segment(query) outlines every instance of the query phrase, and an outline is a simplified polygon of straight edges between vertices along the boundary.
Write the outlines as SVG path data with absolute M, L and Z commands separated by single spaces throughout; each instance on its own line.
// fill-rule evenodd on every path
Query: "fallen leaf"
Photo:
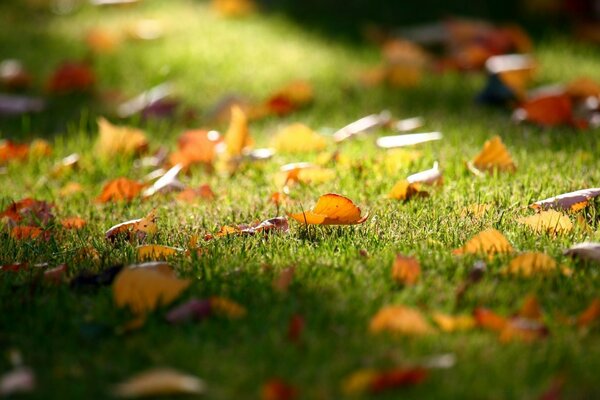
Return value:
M 33 226 L 16 226 L 11 229 L 10 234 L 11 237 L 16 240 L 25 240 L 36 239 L 44 234 L 44 230 L 42 228 Z
M 289 229 L 287 218 L 283 217 L 276 217 L 270 219 L 248 225 L 243 224 L 236 226 L 223 226 L 220 231 L 214 234 L 208 234 L 205 236 L 205 240 L 210 240 L 216 237 L 221 237 L 231 235 L 254 235 L 258 233 L 262 233 L 266 234 L 272 232 L 287 233 Z
M 189 203 L 193 203 L 199 200 L 214 200 L 215 196 L 214 192 L 207 183 L 196 188 L 187 188 L 181 191 L 177 196 L 177 200 Z
M 530 205 L 530 207 L 540 210 L 556 209 L 569 210 L 575 212 L 584 208 L 589 204 L 590 200 L 600 195 L 600 188 L 589 188 L 559 195 L 542 200 L 537 201 Z
M 492 205 L 490 204 L 473 204 L 463 208 L 460 215 L 463 219 L 464 218 L 468 216 L 472 216 L 476 218 L 480 218 L 484 216 L 492 207 Z
M 184 250 L 179 248 L 169 246 L 152 244 L 154 245 L 141 245 L 136 248 L 138 257 L 140 259 L 151 259 L 155 260 L 167 258 L 184 252 Z
M 5 164 L 11 161 L 18 160 L 24 160 L 28 157 L 29 151 L 29 145 L 16 143 L 10 140 L 2 140 L 0 143 L 0 165 Z
M 172 369 L 162 368 L 156 368 L 140 373 L 115 386 L 113 390 L 114 395 L 120 397 L 132 398 L 137 397 L 161 396 L 182 395 L 180 394 L 194 395 L 203 394 L 206 390 L 206 384 L 201 380 L 195 376 L 182 373 Z
M 56 69 L 50 78 L 47 83 L 47 87 L 50 92 L 60 94 L 64 94 L 74 92 L 85 92 L 90 90 L 94 85 L 96 81 L 96 78 L 94 73 L 88 64 L 79 62 L 65 62 Z
M 217 146 L 222 140 L 221 135 L 216 131 L 209 131 L 200 129 L 198 130 L 190 130 L 183 133 L 178 140 L 178 150 L 169 156 L 169 163 L 172 165 L 181 164 L 186 170 L 190 165 L 201 164 L 210 165 L 214 162 L 216 155 L 216 150 Z
M 212 0 L 211 4 L 214 9 L 221 15 L 225 17 L 242 17 L 255 12 L 257 7 L 255 2 L 252 0 Z
M 432 333 L 434 331 L 421 313 L 417 310 L 412 308 L 400 305 L 386 306 L 380 309 L 372 318 L 370 322 L 369 329 L 370 333 L 377 333 L 386 332 L 405 335 L 423 335 Z
M 275 192 L 273 193 L 272 193 L 269 199 L 272 203 L 278 207 L 279 207 L 285 204 L 289 201 L 289 196 L 286 194 L 282 192 Z
M 420 133 L 406 134 L 391 136 L 384 136 L 377 139 L 376 142 L 377 146 L 383 148 L 388 149 L 409 146 L 428 142 L 433 141 L 441 140 L 443 135 L 439 132 L 430 132 L 428 133 Z
M 510 154 L 499 136 L 494 136 L 493 138 L 485 142 L 482 150 L 470 163 L 476 170 L 480 171 L 491 172 L 495 170 L 506 172 L 513 172 L 516 170 L 516 166 Z
M 441 172 L 439 168 L 439 163 L 436 161 L 431 169 L 426 170 L 421 172 L 410 175 L 406 180 L 412 184 L 419 183 L 431 185 L 438 184 L 442 184 L 443 178 Z
M 287 215 L 300 223 L 322 225 L 344 225 L 361 224 L 367 220 L 368 214 L 361 217 L 361 210 L 348 198 L 338 194 L 330 193 L 319 197 L 317 203 L 312 210 L 300 213 L 292 214 Z
M 402 200 L 406 201 L 414 197 L 425 197 L 429 196 L 428 192 L 421 189 L 421 185 L 418 183 L 411 183 L 406 180 L 399 180 L 394 186 L 391 190 L 388 195 L 389 198 L 397 200 Z
M 540 321 L 542 320 L 542 311 L 541 306 L 535 295 L 529 293 L 523 301 L 521 308 L 518 313 L 518 317 L 529 319 L 529 320 Z
M 113 52 L 117 47 L 120 41 L 118 36 L 112 32 L 108 30 L 99 28 L 91 28 L 87 33 L 85 37 L 85 41 L 88 48 L 93 52 L 99 54 L 104 54 Z
M 177 177 L 183 168 L 182 164 L 177 164 L 164 173 L 153 185 L 145 189 L 142 193 L 143 197 L 149 197 L 159 193 L 167 193 L 173 191 L 180 191 L 184 189 L 185 185 L 179 181 Z
M 273 280 L 272 285 L 275 290 L 281 293 L 283 293 L 287 291 L 294 277 L 296 267 L 293 264 L 292 266 L 285 268 L 281 270 L 277 277 Z
M 344 141 L 360 134 L 366 133 L 387 124 L 391 121 L 391 115 L 389 111 L 383 111 L 378 114 L 372 114 L 361 118 L 341 128 L 333 134 L 333 138 L 337 143 Z
M 540 274 L 546 274 L 557 270 L 557 265 L 556 261 L 546 254 L 537 252 L 526 252 L 514 258 L 510 263 L 503 271 L 503 273 L 527 277 L 531 277 Z
M 409 257 L 397 254 L 395 258 L 394 262 L 392 266 L 392 277 L 395 282 L 401 285 L 412 285 L 416 284 L 419 279 L 421 272 L 420 263 L 413 257 Z
M 327 144 L 327 142 L 325 138 L 305 125 L 300 123 L 294 123 L 283 128 L 275 135 L 271 141 L 271 146 L 275 148 L 278 151 L 288 153 L 299 153 L 319 151 L 325 148 Z
M 237 303 L 229 299 L 222 297 L 213 296 L 209 299 L 211 307 L 212 312 L 216 315 L 221 315 L 233 319 L 237 319 L 245 317 L 247 311 L 244 307 Z
M 139 182 L 122 177 L 106 182 L 102 190 L 102 193 L 96 198 L 96 202 L 102 203 L 122 201 L 130 201 L 137 197 L 146 185 Z
M 305 321 L 302 316 L 298 314 L 294 314 L 290 319 L 288 324 L 287 335 L 287 339 L 294 343 L 299 343 L 300 341 L 301 335 L 304 329 L 305 325 Z
M 260 117 L 264 114 L 286 115 L 309 104 L 314 98 L 313 88 L 308 82 L 302 81 L 294 81 L 276 91 L 267 99 L 263 105 L 259 106 L 259 110 L 255 110 L 253 113 Z
M 499 253 L 509 253 L 513 251 L 513 248 L 506 238 L 498 231 L 494 229 L 488 229 L 481 232 L 472 238 L 461 248 L 453 250 L 453 254 L 457 255 L 470 254 L 487 254 L 490 258 Z
M 565 255 L 584 260 L 592 261 L 600 263 L 600 243 L 596 242 L 584 242 L 572 246 L 564 251 Z
M 507 319 L 499 315 L 488 309 L 479 307 L 474 310 L 473 315 L 478 326 L 491 331 L 500 332 L 505 328 L 508 323 Z
M 172 324 L 178 324 L 192 320 L 196 321 L 200 321 L 209 317 L 212 313 L 211 300 L 201 300 L 194 298 L 170 310 L 165 317 L 168 322 Z
M 113 284 L 113 296 L 116 305 L 121 308 L 126 306 L 135 314 L 140 316 L 152 311 L 158 307 L 170 304 L 191 284 L 191 280 L 178 278 L 173 270 L 167 263 L 161 262 L 150 262 L 148 263 L 136 264 L 123 268 L 116 277 Z
M 53 204 L 30 198 L 26 198 L 16 202 L 11 203 L 0 215 L 0 219 L 7 220 L 10 227 L 19 224 L 31 226 L 43 226 L 48 224 L 54 219 L 54 215 L 52 213 Z
M 156 219 L 154 209 L 148 215 L 142 218 L 128 221 L 115 225 L 105 232 L 105 238 L 113 242 L 121 237 L 125 237 L 129 240 L 131 240 L 135 237 L 142 241 L 148 235 L 157 233 L 157 226 L 155 220 Z
M 112 124 L 103 117 L 99 117 L 97 121 L 99 128 L 99 137 L 96 146 L 97 153 L 105 157 L 111 157 L 119 154 L 128 155 L 138 154 L 144 151 L 148 148 L 148 141 L 144 132 L 140 129 L 124 126 L 117 126 Z
M 274 378 L 264 383 L 261 389 L 261 400 L 295 400 L 298 396 L 298 389 L 286 382 L 278 378 Z
M 287 186 L 293 183 L 316 184 L 327 182 L 335 178 L 336 174 L 334 170 L 325 168 L 306 162 L 300 162 L 298 163 L 293 163 L 287 164 L 281 167 L 281 175 L 278 176 L 277 183 L 278 186 Z
M 391 389 L 416 385 L 424 382 L 429 372 L 425 368 L 419 367 L 413 367 L 411 368 L 395 368 L 386 370 L 362 369 L 354 372 L 344 379 L 342 383 L 342 392 L 348 396 L 354 396 L 369 393 L 379 393 Z
M 83 192 L 83 187 L 80 183 L 74 182 L 68 182 L 60 189 L 59 194 L 62 197 L 69 197 L 79 193 Z
M 514 113 L 514 118 L 520 121 L 528 121 L 543 126 L 554 126 L 566 124 L 569 125 L 574 125 L 575 121 L 572 109 L 572 99 L 565 93 L 553 93 L 540 95 L 526 101 Z
M 82 229 L 87 223 L 85 220 L 79 217 L 68 217 L 70 218 L 66 218 L 61 221 L 61 225 L 66 229 Z
M 561 234 L 571 232 L 573 225 L 568 216 L 565 215 L 560 212 L 553 210 L 548 211 L 543 211 L 535 215 L 528 217 L 524 217 L 517 219 L 517 222 L 529 226 L 535 232 L 539 234 L 546 233 L 555 235 L 556 234 Z
M 589 326 L 594 322 L 600 319 L 600 298 L 597 298 L 592 301 L 586 309 L 578 316 L 577 321 L 577 325 L 581 327 Z
M 437 312 L 432 314 L 432 318 L 441 330 L 445 332 L 452 332 L 469 330 L 476 326 L 475 320 L 472 316 L 468 315 L 459 315 L 455 316 Z
M 224 142 L 226 146 L 226 153 L 231 157 L 236 157 L 241 155 L 243 149 L 250 146 L 252 141 L 249 134 L 248 121 L 247 117 L 243 110 L 238 106 L 234 105 L 231 109 L 231 117 L 229 127 L 224 137 Z

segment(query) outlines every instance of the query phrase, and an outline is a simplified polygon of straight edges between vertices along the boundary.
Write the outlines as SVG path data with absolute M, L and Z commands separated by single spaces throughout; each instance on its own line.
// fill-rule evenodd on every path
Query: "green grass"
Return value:
M 162 309 L 152 314 L 144 329 L 122 336 L 114 332 L 131 317 L 114 306 L 110 286 L 86 292 L 36 283 L 36 272 L 0 273 L 0 349 L 19 348 L 26 364 L 35 369 L 39 383 L 31 398 L 108 398 L 111 385 L 151 366 L 171 366 L 200 376 L 210 385 L 206 399 L 257 399 L 262 382 L 276 375 L 299 387 L 303 399 L 340 398 L 340 380 L 358 368 L 418 364 L 430 356 L 453 352 L 457 364 L 448 370 L 433 370 L 424 385 L 383 394 L 378 398 L 537 398 L 557 375 L 565 376 L 564 398 L 592 398 L 600 395 L 597 378 L 600 361 L 600 332 L 597 326 L 585 332 L 561 324 L 557 314 L 576 315 L 600 292 L 600 275 L 595 268 L 562 257 L 563 248 L 583 240 L 600 240 L 597 204 L 584 211 L 592 232 L 578 230 L 556 237 L 535 234 L 516 222 L 531 201 L 600 183 L 598 130 L 579 132 L 566 128 L 545 129 L 512 123 L 506 112 L 478 107 L 471 100 L 484 82 L 481 75 L 429 75 L 418 89 L 356 89 L 355 72 L 378 62 L 378 49 L 361 43 L 335 41 L 292 23 L 283 15 L 261 14 L 240 20 L 224 20 L 212 13 L 205 2 L 181 1 L 148 2 L 142 6 L 116 10 L 85 7 L 75 14 L 60 17 L 30 11 L 11 3 L 0 5 L 0 54 L 22 59 L 33 70 L 38 88 L 61 60 L 86 56 L 83 34 L 91 26 L 120 26 L 141 17 L 157 17 L 165 23 L 166 37 L 153 43 L 125 43 L 116 53 L 93 58 L 101 89 L 118 89 L 130 95 L 166 80 L 173 81 L 185 104 L 204 110 L 225 93 L 236 92 L 259 100 L 290 80 L 301 78 L 314 83 L 317 98 L 312 106 L 284 118 L 270 118 L 250 125 L 258 146 L 265 145 L 278 126 L 298 120 L 326 133 L 368 113 L 389 109 L 397 117 L 424 116 L 427 130 L 442 130 L 444 140 L 421 147 L 423 158 L 390 172 L 380 167 L 385 153 L 374 146 L 374 136 L 392 133 L 383 131 L 343 145 L 341 151 L 353 160 L 355 167 L 338 167 L 335 181 L 293 188 L 294 211 L 309 207 L 322 193 L 337 192 L 348 196 L 373 215 L 363 226 L 306 228 L 292 221 L 288 236 L 227 237 L 202 244 L 207 252 L 197 259 L 175 258 L 172 264 L 195 282 L 179 300 L 215 295 L 229 297 L 249 309 L 243 320 L 209 319 L 198 324 L 171 326 L 164 321 Z M 100 160 L 93 152 L 98 105 L 90 98 L 53 97 L 48 112 L 34 118 L 0 120 L 0 136 L 25 140 L 40 136 L 50 139 L 54 150 L 51 157 L 8 165 L 6 174 L 0 175 L 0 207 L 27 196 L 55 202 L 57 218 L 79 215 L 89 222 L 83 231 L 55 235 L 50 241 L 14 242 L 4 230 L 0 234 L 0 265 L 20 261 L 69 264 L 71 274 L 136 261 L 133 245 L 114 246 L 104 240 L 104 231 L 114 224 L 141 216 L 157 206 L 159 231 L 153 242 L 184 247 L 192 234 L 204 235 L 224 225 L 269 218 L 277 213 L 267 199 L 276 187 L 274 176 L 283 163 L 314 160 L 316 155 L 297 157 L 282 155 L 228 177 L 195 169 L 183 180 L 188 184 L 210 183 L 218 200 L 193 206 L 176 203 L 170 196 L 124 204 L 94 205 L 104 181 L 120 176 L 142 178 L 147 171 L 133 169 L 131 159 Z M 505 315 L 515 312 L 528 292 L 536 295 L 544 309 L 551 336 L 535 343 L 500 343 L 495 335 L 479 330 L 417 338 L 374 336 L 367 332 L 369 320 L 382 305 L 403 304 L 429 311 L 470 313 L 477 306 L 487 306 Z M 451 251 L 488 226 L 501 230 L 517 250 L 543 251 L 574 270 L 574 275 L 519 279 L 498 273 L 507 258 L 490 261 L 485 278 L 456 303 L 455 292 L 476 258 L 451 256 Z M 541 66 L 537 84 L 565 81 L 584 74 L 599 79 L 600 51 L 558 35 L 547 35 L 538 39 L 535 51 Z M 463 166 L 493 134 L 500 134 L 518 163 L 518 172 L 475 179 Z M 444 170 L 444 186 L 431 190 L 431 197 L 400 204 L 384 197 L 398 179 L 430 167 L 437 159 Z M 396 252 L 417 256 L 423 268 L 422 280 L 414 287 L 400 288 L 391 281 L 390 268 Z M 172 149 L 184 128 L 204 126 L 202 121 L 142 124 L 155 148 L 162 144 Z M 49 178 L 47 172 L 58 160 L 74 151 L 82 155 L 82 169 L 62 178 Z M 287 295 L 276 293 L 270 285 L 278 270 L 297 264 L 296 276 Z M 285 338 L 289 318 L 297 312 L 307 319 L 300 346 L 291 344 Z M 493 210 L 480 220 L 460 217 L 463 206 L 482 202 L 494 204 Z M 84 194 L 62 199 L 58 190 L 70 180 L 83 184 Z M 81 247 L 96 247 L 102 261 L 74 260 Z M 11 368 L 3 350 L 0 372 Z

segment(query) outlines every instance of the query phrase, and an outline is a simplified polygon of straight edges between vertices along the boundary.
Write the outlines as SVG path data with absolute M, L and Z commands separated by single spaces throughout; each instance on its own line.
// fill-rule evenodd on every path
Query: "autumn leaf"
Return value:
M 392 266 L 392 277 L 395 282 L 401 285 L 412 285 L 416 284 L 419 279 L 421 272 L 420 263 L 413 257 L 408 257 L 398 254 L 395 258 L 394 262 Z
M 270 145 L 280 152 L 291 153 L 300 153 L 318 151 L 324 149 L 328 143 L 325 138 L 305 125 L 300 123 L 294 123 L 283 128 L 274 136 Z
M 526 277 L 529 277 L 540 274 L 546 274 L 557 270 L 557 265 L 556 261 L 546 254 L 537 252 L 526 252 L 514 258 L 510 263 L 503 271 L 503 273 L 508 274 Z
M 110 181 L 105 184 L 100 195 L 96 198 L 96 202 L 102 203 L 122 201 L 130 201 L 137 197 L 146 185 L 139 182 L 122 177 Z
M 105 157 L 110 157 L 118 154 L 129 155 L 139 154 L 148 148 L 148 141 L 145 134 L 142 130 L 130 127 L 113 125 L 103 117 L 99 117 L 97 121 L 99 128 L 99 137 L 96 146 L 97 153 Z
M 264 383 L 261 389 L 261 400 L 293 400 L 298 398 L 298 389 L 286 382 L 279 378 L 274 378 Z
M 252 0 L 212 0 L 211 6 L 221 15 L 225 17 L 240 17 L 245 16 L 254 12 L 257 8 L 256 3 Z
M 457 255 L 472 254 L 486 254 L 490 257 L 500 253 L 509 253 L 513 251 L 513 248 L 506 238 L 498 231 L 494 229 L 488 229 L 481 232 L 472 238 L 462 247 L 453 251 L 453 254 Z
M 287 291 L 294 277 L 296 267 L 293 264 L 292 266 L 285 268 L 281 270 L 277 277 L 273 280 L 272 285 L 275 290 L 281 293 L 283 293 Z
M 247 225 L 244 224 L 236 226 L 223 226 L 220 231 L 213 235 L 209 234 L 205 236 L 205 240 L 231 235 L 254 235 L 258 233 L 262 233 L 266 234 L 272 232 L 287 233 L 289 229 L 287 218 L 283 217 L 277 217 Z
M 425 197 L 429 196 L 428 192 L 421 189 L 421 184 L 417 183 L 411 183 L 406 180 L 399 180 L 394 186 L 391 190 L 388 195 L 389 198 L 397 200 L 404 200 L 406 201 L 414 197 Z
M 583 100 L 589 97 L 600 97 L 600 83 L 594 80 L 589 77 L 581 77 L 575 79 L 568 83 L 565 88 L 565 92 L 572 98 L 576 100 Z
M 61 220 L 61 225 L 66 229 L 76 229 L 74 230 L 82 229 L 87 223 L 85 220 L 80 217 L 71 217 Z
M 95 83 L 96 79 L 95 75 L 89 65 L 79 62 L 65 62 L 56 69 L 50 78 L 47 83 L 47 87 L 50 92 L 60 94 L 64 94 L 74 92 L 85 92 L 90 90 Z
M 447 332 L 463 331 L 472 329 L 475 325 L 475 321 L 473 317 L 469 315 L 458 315 L 454 316 L 438 312 L 432 314 L 432 319 L 438 326 L 442 331 Z
M 190 165 L 201 164 L 210 165 L 214 162 L 216 155 L 216 151 L 217 145 L 223 140 L 217 131 L 197 130 L 190 130 L 183 133 L 178 140 L 178 150 L 169 156 L 169 163 L 172 165 L 181 164 L 186 170 Z
M 499 136 L 494 136 L 493 138 L 485 142 L 482 151 L 470 162 L 470 166 L 474 167 L 478 171 L 492 172 L 492 171 L 496 170 L 504 172 L 513 172 L 516 170 L 516 166 L 510 154 Z
M 10 161 L 19 160 L 23 160 L 27 158 L 29 153 L 29 145 L 16 143 L 10 140 L 2 140 L 0 143 L 0 165 L 8 163 Z
M 368 214 L 361 217 L 361 210 L 348 198 L 338 194 L 330 193 L 319 197 L 317 203 L 312 210 L 300 213 L 292 214 L 287 215 L 300 223 L 320 225 L 344 225 L 361 224 L 367 220 Z
M 575 124 L 572 108 L 572 99 L 565 93 L 553 93 L 549 94 L 543 94 L 528 100 L 522 104 L 514 113 L 514 118 L 520 121 L 528 121 L 543 126 L 554 126 L 566 124 L 571 125 Z
M 193 203 L 199 200 L 214 200 L 215 194 L 207 183 L 196 188 L 187 188 L 181 191 L 177 196 L 177 200 L 188 203 Z
M 113 52 L 119 44 L 120 39 L 116 34 L 108 30 L 100 28 L 92 28 L 86 33 L 85 38 L 85 42 L 88 48 L 93 52 L 99 54 L 104 54 Z
M 594 261 L 600 263 L 600 243 L 596 242 L 584 242 L 572 246 L 564 251 L 565 255 L 584 260 Z
M 242 150 L 250 146 L 252 142 L 252 140 L 249 134 L 248 121 L 247 117 L 243 110 L 238 106 L 234 105 L 231 109 L 231 117 L 229 127 L 224 137 L 224 142 L 226 146 L 226 153 L 231 157 L 241 156 Z
M 484 308 L 476 308 L 473 313 L 473 315 L 478 326 L 485 329 L 497 332 L 501 332 L 505 327 L 508 323 L 506 318 L 499 315 L 488 309 Z
M 488 204 L 472 204 L 462 209 L 460 216 L 463 218 L 470 216 L 477 218 L 480 218 L 484 216 L 492 207 L 492 205 Z
M 124 237 L 130 240 L 136 237 L 140 240 L 142 240 L 148 235 L 155 234 L 157 230 L 155 212 L 153 209 L 148 215 L 142 218 L 123 222 L 112 227 L 106 231 L 105 236 L 106 239 L 112 242 L 116 241 L 119 237 Z
M 178 176 L 183 168 L 182 164 L 177 164 L 164 173 L 161 177 L 156 180 L 154 184 L 147 188 L 142 192 L 143 197 L 147 198 L 156 194 L 162 193 L 166 193 L 174 191 L 180 191 L 184 189 L 185 185 L 179 181 Z
M 172 324 L 177 324 L 193 320 L 196 321 L 200 321 L 209 317 L 212 313 L 211 300 L 201 300 L 194 298 L 170 310 L 165 317 L 168 322 Z
M 10 231 L 10 235 L 13 239 L 18 240 L 25 240 L 36 239 L 41 236 L 45 232 L 42 228 L 34 226 L 14 226 Z
M 259 106 L 259 110 L 254 110 L 253 113 L 260 117 L 264 114 L 286 115 L 311 103 L 314 97 L 314 92 L 312 87 L 308 82 L 302 81 L 294 81 L 276 91 L 265 101 L 263 105 Z
M 317 184 L 332 180 L 336 176 L 335 171 L 307 162 L 299 162 L 297 163 L 292 163 L 284 165 L 280 168 L 281 173 L 277 178 L 277 186 L 287 186 L 294 183 Z
M 169 246 L 152 244 L 153 245 L 141 245 L 136 248 L 138 257 L 140 259 L 151 259 L 155 260 L 167 258 L 184 252 L 184 250 L 179 248 Z
M 559 209 L 576 212 L 584 208 L 589 204 L 590 200 L 600 195 L 600 188 L 590 188 L 586 189 L 583 189 L 568 193 L 562 194 L 542 200 L 537 201 L 530 205 L 530 207 L 540 210 Z
M 167 264 L 163 262 L 148 262 L 150 263 L 134 264 L 122 269 L 115 279 L 113 285 L 113 295 L 115 303 L 118 307 L 128 307 L 134 314 L 142 316 L 160 306 L 168 305 L 173 301 L 191 284 L 190 280 L 178 278 L 172 268 Z
M 388 390 L 420 384 L 425 381 L 428 375 L 428 371 L 424 368 L 420 367 L 414 367 L 410 368 L 395 368 L 386 370 L 362 369 L 354 372 L 344 379 L 342 383 L 342 390 L 345 395 L 350 396 L 354 396 L 369 393 L 379 393 Z
M 524 217 L 517 219 L 517 222 L 528 226 L 535 232 L 539 234 L 546 233 L 555 235 L 556 234 L 561 234 L 570 232 L 574 226 L 568 217 L 560 212 L 553 210 L 543 211 L 535 215 L 528 217 Z
M 423 316 L 418 310 L 408 307 L 399 305 L 393 306 L 386 306 L 380 309 L 372 318 L 370 322 L 369 329 L 370 333 L 377 333 L 386 332 L 404 335 L 422 335 L 429 334 L 433 332 L 432 328 Z
M 197 377 L 179 372 L 175 370 L 166 368 L 156 368 L 140 373 L 115 386 L 113 390 L 114 395 L 120 397 L 132 398 L 154 396 L 167 396 L 187 394 L 188 395 L 197 395 L 206 392 L 206 384 Z
M 594 322 L 600 319 L 600 298 L 597 298 L 592 301 L 586 309 L 578 316 L 577 321 L 577 325 L 581 327 L 589 326 Z
M 30 198 L 26 198 L 16 202 L 11 203 L 0 215 L 0 220 L 6 220 L 9 226 L 13 226 L 19 224 L 33 226 L 42 226 L 46 225 L 54 219 L 54 215 L 52 213 L 53 204 Z
M 442 140 L 442 134 L 439 132 L 430 132 L 428 133 L 422 133 L 406 134 L 390 136 L 384 136 L 377 139 L 376 143 L 378 147 L 388 149 L 415 145 L 432 141 Z
M 227 298 L 214 296 L 209 299 L 211 305 L 211 309 L 214 314 L 227 317 L 233 319 L 237 319 L 245 317 L 247 313 L 247 311 L 244 307 L 237 303 Z

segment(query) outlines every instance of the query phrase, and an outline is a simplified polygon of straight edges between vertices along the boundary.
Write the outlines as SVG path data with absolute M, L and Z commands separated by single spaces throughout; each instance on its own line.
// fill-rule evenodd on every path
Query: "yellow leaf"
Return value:
M 179 394 L 200 394 L 206 391 L 206 386 L 203 381 L 194 376 L 185 374 L 171 369 L 163 368 L 158 369 L 154 369 L 138 374 L 115 386 L 114 390 L 114 394 L 119 397 L 126 397 L 130 398 L 134 397 L 153 396 L 167 396 Z
M 476 218 L 480 218 L 484 216 L 488 210 L 492 209 L 492 205 L 488 204 L 472 204 L 462 209 L 461 213 L 461 217 L 464 218 L 468 216 L 472 216 Z
M 113 295 L 115 303 L 119 307 L 129 307 L 134 314 L 144 314 L 155 309 L 159 306 L 167 305 L 173 301 L 191 284 L 191 280 L 178 278 L 172 268 L 167 264 L 163 262 L 148 262 L 150 263 L 137 264 L 131 265 L 125 268 L 117 275 L 113 284 Z
M 502 271 L 505 273 L 527 277 L 530 277 L 537 274 L 542 274 L 555 271 L 557 267 L 556 261 L 547 255 L 539 252 L 526 252 L 514 258 L 507 267 Z
M 292 218 L 301 223 L 320 225 L 345 225 L 360 224 L 366 221 L 369 215 L 361 216 L 361 210 L 348 198 L 338 194 L 330 193 L 321 196 L 312 210 L 294 214 L 287 214 Z
M 422 335 L 432 333 L 433 329 L 418 310 L 400 305 L 394 306 L 387 306 L 380 309 L 370 321 L 369 329 L 371 333 L 390 332 L 405 335 Z
M 224 137 L 224 141 L 226 145 L 226 150 L 228 155 L 234 157 L 241 155 L 243 149 L 250 146 L 251 142 L 251 138 L 249 135 L 248 120 L 246 115 L 242 109 L 239 106 L 235 105 L 231 109 L 231 118 L 229 127 Z
M 527 225 L 539 234 L 543 233 L 556 234 L 569 233 L 574 226 L 568 217 L 560 212 L 553 210 L 543 211 L 535 215 L 528 217 L 523 217 L 518 219 L 517 222 Z
M 432 315 L 432 318 L 442 331 L 447 332 L 451 332 L 469 330 L 475 327 L 476 323 L 474 318 L 470 315 L 460 315 L 454 316 L 442 313 L 437 312 Z
M 60 189 L 59 193 L 61 197 L 68 197 L 74 195 L 83 191 L 83 189 L 82 185 L 76 182 L 68 182 Z
M 377 375 L 378 371 L 371 369 L 362 369 L 357 371 L 356 371 L 344 379 L 341 385 L 343 393 L 348 396 L 354 396 L 365 393 L 370 387 L 373 381 Z
M 169 246 L 159 245 L 153 244 L 155 245 L 142 245 L 137 247 L 137 253 L 139 259 L 160 259 L 170 257 L 178 253 L 182 253 L 183 249 L 178 248 Z
M 239 304 L 229 299 L 222 297 L 218 297 L 214 296 L 210 298 L 210 303 L 212 312 L 218 315 L 222 315 L 234 319 L 243 318 L 247 313 L 245 308 Z
M 401 148 L 395 148 L 387 151 L 382 163 L 384 168 L 386 172 L 391 174 L 396 173 L 401 169 L 409 165 L 418 159 L 422 158 L 422 152 L 417 150 L 409 150 Z
M 421 270 L 419 262 L 413 257 L 408 257 L 398 254 L 395 259 L 392 268 L 392 277 L 396 283 L 403 285 L 412 285 L 416 284 L 420 276 Z
M 277 133 L 277 134 L 272 140 L 271 145 L 277 150 L 281 152 L 294 153 L 309 152 L 322 150 L 326 147 L 327 143 L 325 138 L 305 125 L 300 123 L 295 123 L 285 127 Z
M 396 183 L 388 195 L 388 197 L 393 199 L 400 200 L 408 200 L 413 197 L 428 197 L 428 192 L 420 190 L 421 186 L 419 183 L 410 183 L 406 180 L 402 180 Z
M 471 239 L 462 247 L 453 251 L 453 254 L 457 255 L 466 254 L 486 254 L 491 257 L 498 253 L 509 253 L 513 251 L 513 248 L 506 238 L 498 231 L 494 229 L 488 229 L 476 235 Z
M 482 171 L 490 172 L 494 170 L 510 172 L 514 172 L 516 170 L 516 166 L 512 159 L 512 158 L 499 136 L 494 136 L 493 138 L 485 142 L 482 151 L 473 159 L 471 163 L 477 170 Z
M 104 118 L 100 117 L 98 120 L 99 130 L 99 138 L 96 147 L 97 154 L 107 157 L 119 154 L 131 155 L 139 153 L 145 150 L 148 146 L 148 142 L 143 131 L 135 128 L 120 126 L 116 126 L 112 124 Z

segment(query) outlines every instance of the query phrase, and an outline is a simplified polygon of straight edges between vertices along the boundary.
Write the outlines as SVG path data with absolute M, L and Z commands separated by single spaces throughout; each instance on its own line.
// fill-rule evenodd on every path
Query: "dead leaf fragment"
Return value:
M 469 163 L 479 171 L 492 172 L 496 170 L 504 172 L 513 172 L 516 170 L 516 166 L 510 154 L 499 136 L 494 136 L 493 138 L 485 142 L 482 151 Z
M 145 185 L 139 182 L 122 177 L 110 181 L 105 184 L 100 195 L 96 198 L 96 202 L 102 203 L 122 201 L 130 201 L 137 197 L 143 189 Z
M 481 232 L 472 238 L 462 247 L 453 251 L 453 254 L 457 255 L 470 254 L 485 254 L 491 257 L 499 253 L 509 253 L 513 251 L 513 248 L 506 238 L 498 231 L 494 229 L 488 229 Z
M 115 386 L 113 392 L 115 396 L 129 398 L 155 396 L 166 396 L 182 394 L 193 395 L 203 394 L 206 390 L 205 382 L 194 376 L 182 373 L 173 369 L 163 368 L 156 368 L 140 373 Z
M 320 225 L 346 225 L 361 224 L 367 220 L 368 214 L 361 217 L 361 209 L 354 204 L 351 199 L 338 194 L 330 193 L 321 196 L 312 210 L 300 213 L 292 214 L 287 215 L 300 223 Z
M 99 155 L 106 157 L 123 154 L 124 155 L 131 155 L 138 154 L 144 151 L 148 148 L 148 141 L 144 132 L 140 129 L 124 126 L 118 126 L 111 124 L 106 118 L 101 117 L 97 120 L 99 128 L 99 137 L 96 146 L 96 150 Z
M 167 263 L 161 262 L 150 262 L 148 263 L 136 264 L 123 268 L 116 277 L 113 283 L 113 295 L 115 303 L 118 307 L 128 307 L 135 315 L 143 315 L 154 310 L 158 307 L 170 304 L 191 284 L 191 280 L 178 278 L 173 270 Z
M 254 235 L 258 233 L 262 233 L 266 234 L 271 232 L 286 233 L 289 231 L 288 221 L 286 217 L 276 217 L 260 222 L 256 222 L 249 225 L 244 224 L 236 226 L 223 226 L 220 231 L 214 234 L 208 234 L 205 236 L 205 240 L 210 240 L 216 237 L 222 237 L 230 235 L 238 235 L 242 236 L 247 235 Z
M 519 109 L 515 110 L 514 118 L 520 121 L 528 121 L 543 126 L 554 126 L 566 124 L 569 125 L 576 125 L 572 108 L 572 100 L 566 93 L 560 92 L 540 95 L 530 99 L 523 103 Z
M 517 219 L 517 222 L 528 226 L 535 232 L 539 234 L 546 233 L 553 235 L 567 233 L 573 229 L 573 225 L 569 217 L 555 210 L 549 210 L 547 211 L 543 211 L 535 215 L 528 217 L 524 217 Z
M 562 194 L 542 200 L 537 201 L 529 206 L 535 209 L 545 210 L 552 209 L 561 209 L 567 211 L 569 210 L 574 212 L 584 208 L 588 205 L 590 200 L 600 195 L 600 188 L 587 188 L 589 189 L 584 189 Z
M 386 332 L 404 335 L 420 335 L 429 334 L 433 332 L 432 328 L 423 316 L 418 310 L 408 307 L 400 305 L 382 307 L 372 318 L 370 322 L 369 329 L 370 333 L 377 333 Z
M 529 277 L 540 274 L 546 274 L 557 270 L 557 265 L 556 261 L 546 254 L 537 252 L 526 252 L 514 258 L 510 263 L 503 271 L 505 273 L 518 276 Z
M 394 262 L 392 266 L 392 277 L 395 282 L 401 285 L 412 285 L 416 284 L 419 279 L 421 271 L 420 265 L 418 261 L 413 257 L 409 257 L 398 254 L 395 258 Z

